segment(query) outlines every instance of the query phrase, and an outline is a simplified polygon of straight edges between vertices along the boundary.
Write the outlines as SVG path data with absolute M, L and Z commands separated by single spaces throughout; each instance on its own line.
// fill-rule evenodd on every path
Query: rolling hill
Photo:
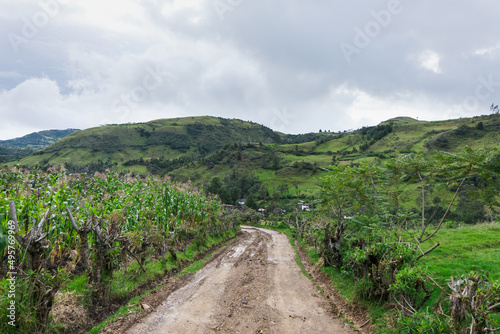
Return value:
M 209 184 L 215 177 L 228 184 L 240 182 L 242 178 L 263 185 L 270 194 L 279 190 L 281 196 L 310 196 L 316 191 L 315 180 L 332 164 L 344 164 L 362 161 L 376 162 L 413 152 L 422 151 L 431 153 L 437 150 L 452 151 L 465 144 L 474 147 L 498 147 L 500 136 L 500 114 L 484 116 L 443 121 L 425 122 L 406 117 L 393 118 L 373 127 L 366 127 L 349 132 L 290 135 L 279 133 L 259 124 L 237 120 L 205 116 L 157 120 L 145 123 L 104 126 L 75 132 L 51 145 L 14 163 L 32 167 L 37 164 L 43 168 L 53 165 L 65 165 L 71 172 L 83 172 L 102 171 L 107 168 L 120 172 L 132 172 L 138 174 L 168 175 L 179 181 L 189 180 L 195 184 Z
M 313 195 L 316 191 L 315 181 L 331 164 L 345 164 L 363 161 L 377 162 L 414 152 L 423 151 L 430 154 L 437 150 L 454 152 L 460 146 L 468 145 L 474 148 L 481 147 L 500 147 L 500 115 L 490 115 L 481 117 L 431 122 L 419 121 L 409 118 L 399 117 L 384 122 L 374 127 L 367 127 L 351 132 L 324 134 L 316 140 L 308 142 L 257 146 L 253 145 L 246 145 L 224 148 L 202 159 L 168 172 L 168 174 L 182 181 L 190 180 L 196 183 L 208 184 L 214 177 L 223 178 L 230 174 L 253 175 L 266 185 L 271 194 L 281 186 L 284 194 L 295 195 Z

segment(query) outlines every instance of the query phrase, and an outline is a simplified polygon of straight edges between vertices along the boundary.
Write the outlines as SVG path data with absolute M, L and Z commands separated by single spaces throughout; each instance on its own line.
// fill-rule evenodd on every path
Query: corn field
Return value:
M 0 291 L 0 332 L 13 331 L 12 325 L 27 331 L 42 331 L 47 323 L 55 294 L 69 277 L 77 272 L 85 272 L 92 287 L 92 303 L 98 305 L 106 303 L 106 277 L 112 277 L 113 272 L 127 263 L 136 262 L 145 272 L 144 259 L 171 257 L 176 258 L 176 251 L 184 251 L 189 244 L 201 244 L 209 237 L 219 235 L 235 228 L 235 223 L 224 219 L 219 199 L 209 196 L 188 184 L 174 184 L 167 178 L 148 177 L 144 178 L 110 173 L 82 174 L 70 174 L 64 171 L 49 171 L 31 170 L 15 167 L 0 170 L 0 255 L 2 259 Z

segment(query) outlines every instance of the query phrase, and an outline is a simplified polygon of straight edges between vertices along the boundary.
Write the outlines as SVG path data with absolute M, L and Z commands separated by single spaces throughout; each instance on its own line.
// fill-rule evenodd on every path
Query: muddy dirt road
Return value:
M 169 293 L 168 298 L 152 312 L 125 332 L 131 334 L 146 333 L 150 334 L 169 333 L 287 333 L 356 333 L 332 314 L 331 306 L 316 288 L 314 284 L 303 275 L 295 261 L 295 253 L 286 236 L 274 231 L 243 226 L 241 237 L 223 252 L 217 252 L 203 269 L 192 275 Z

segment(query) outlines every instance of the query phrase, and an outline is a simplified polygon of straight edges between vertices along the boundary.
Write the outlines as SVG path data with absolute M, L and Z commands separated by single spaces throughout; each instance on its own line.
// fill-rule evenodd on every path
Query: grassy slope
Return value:
M 452 276 L 456 277 L 471 270 L 483 270 L 490 273 L 490 278 L 496 280 L 500 279 L 500 224 L 482 224 L 474 226 L 466 226 L 456 229 L 442 229 L 438 233 L 432 240 L 425 243 L 422 248 L 427 249 L 437 242 L 442 245 L 421 260 L 428 266 L 431 271 L 436 273 L 436 277 L 441 281 Z
M 219 146 L 232 143 L 262 143 L 280 153 L 281 167 L 278 171 L 263 169 L 259 160 L 266 154 L 258 148 L 244 150 L 241 161 L 221 161 L 210 167 L 200 161 L 182 167 L 169 173 L 174 178 L 182 181 L 189 180 L 196 184 L 207 184 L 215 175 L 222 178 L 233 169 L 258 176 L 270 191 L 285 183 L 291 189 L 290 193 L 295 194 L 295 184 L 303 194 L 312 194 L 316 192 L 316 180 L 331 163 L 333 157 L 341 164 L 363 161 L 377 163 L 382 160 L 411 152 L 422 151 L 430 153 L 436 150 L 454 151 L 458 147 L 466 144 L 473 147 L 497 147 L 500 140 L 500 114 L 480 117 L 431 122 L 419 121 L 406 117 L 397 117 L 381 124 L 392 124 L 393 132 L 374 143 L 363 152 L 359 152 L 359 147 L 369 140 L 358 131 L 347 133 L 323 133 L 324 138 L 329 135 L 335 139 L 325 141 L 278 145 L 274 144 L 277 138 L 285 138 L 284 134 L 264 132 L 260 125 L 238 120 L 227 120 L 207 116 L 157 120 L 146 123 L 118 125 L 94 128 L 74 133 L 46 149 L 40 154 L 22 159 L 19 163 L 32 166 L 37 163 L 60 164 L 68 162 L 84 165 L 100 160 L 105 161 L 110 160 L 117 163 L 115 170 L 125 172 L 129 171 L 145 175 L 148 171 L 144 165 L 122 166 L 127 160 L 159 158 L 174 159 L 184 156 L 199 156 L 199 145 L 214 143 Z M 194 143 L 188 150 L 179 150 L 166 145 L 152 145 L 145 136 L 141 136 L 140 130 L 150 133 L 165 133 L 189 136 Z M 187 134 L 187 127 L 193 124 L 201 124 L 215 127 L 209 131 L 195 136 Z M 305 163 L 315 164 L 318 168 L 314 173 L 306 169 L 292 168 L 294 163 Z M 427 142 L 433 143 L 444 135 L 447 141 L 446 145 L 425 147 Z M 455 130 L 464 125 L 470 128 L 465 135 L 457 135 Z M 480 121 L 485 125 L 483 130 L 474 129 Z M 102 150 L 96 149 L 94 145 L 103 145 Z M 106 145 L 119 145 L 107 150 Z
M 164 157 L 168 159 L 174 159 L 183 156 L 194 156 L 199 146 L 207 142 L 221 147 L 228 143 L 262 142 L 267 143 L 273 142 L 266 129 L 259 125 L 238 120 L 224 120 L 220 118 L 205 116 L 203 117 L 192 117 L 157 120 L 145 123 L 116 125 L 111 125 L 83 130 L 66 137 L 39 153 L 15 162 L 23 165 L 32 166 L 36 164 L 59 164 L 70 162 L 83 165 L 100 160 L 104 161 L 111 160 L 119 163 L 118 170 L 127 169 L 119 164 L 129 160 L 144 158 L 145 159 Z M 188 136 L 193 146 L 189 149 L 175 149 L 164 143 L 153 144 L 144 133 L 154 136 L 164 134 L 183 135 Z M 214 131 L 204 130 L 198 135 L 189 135 L 187 127 L 194 124 L 216 127 Z
M 311 142 L 299 144 L 273 145 L 274 149 L 281 152 L 282 168 L 276 171 L 263 169 L 252 158 L 259 154 L 256 150 L 248 149 L 243 153 L 251 159 L 229 164 L 222 162 L 211 169 L 199 163 L 195 163 L 191 166 L 185 166 L 171 174 L 183 181 L 189 179 L 198 184 L 207 183 L 214 176 L 222 177 L 233 168 L 245 172 L 253 173 L 271 190 L 281 184 L 286 184 L 294 191 L 293 185 L 298 184 L 302 193 L 315 194 L 317 187 L 314 182 L 324 173 L 321 169 L 326 169 L 332 164 L 332 157 L 335 156 L 339 164 L 347 164 L 355 162 L 366 161 L 370 163 L 377 163 L 387 158 L 397 157 L 410 152 L 422 151 L 431 153 L 438 149 L 453 152 L 458 147 L 466 144 L 475 148 L 480 147 L 497 147 L 500 140 L 500 117 L 496 115 L 473 118 L 431 122 L 425 122 L 403 117 L 392 119 L 381 124 L 393 123 L 393 132 L 373 144 L 364 152 L 351 153 L 354 148 L 358 149 L 367 140 L 358 132 L 333 135 L 338 138 L 321 143 Z M 313 164 L 320 168 L 315 173 L 290 167 L 297 162 L 307 162 Z M 444 134 L 448 139 L 448 146 L 442 147 L 430 146 L 430 149 L 425 146 L 426 141 L 432 142 Z M 453 131 L 462 125 L 470 126 L 471 130 L 465 136 L 456 136 Z M 476 130 L 475 126 L 482 121 L 485 126 L 484 130 Z M 416 198 L 409 197 L 406 201 L 412 206 Z
M 453 276 L 457 277 L 473 270 L 483 270 L 488 272 L 491 280 L 500 280 L 500 223 L 493 224 L 483 224 L 452 229 L 441 229 L 435 237 L 423 245 L 424 251 L 439 241 L 441 246 L 420 260 L 427 266 L 436 281 L 442 285 L 446 285 L 446 280 Z M 394 330 L 387 328 L 387 321 L 391 321 L 392 317 L 384 307 L 375 302 L 363 302 L 355 299 L 355 285 L 352 278 L 344 275 L 340 270 L 330 267 L 321 267 L 323 271 L 332 278 L 332 284 L 346 300 L 360 302 L 370 309 L 374 327 L 374 333 L 394 333 Z M 316 263 L 320 260 L 320 254 L 312 248 L 308 248 L 305 244 L 301 242 L 302 246 L 306 248 L 306 252 L 312 261 Z M 429 303 L 436 302 L 438 295 L 438 290 Z

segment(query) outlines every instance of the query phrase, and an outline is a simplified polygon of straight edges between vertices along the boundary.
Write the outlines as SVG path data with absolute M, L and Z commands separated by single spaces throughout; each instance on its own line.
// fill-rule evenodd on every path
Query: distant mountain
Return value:
M 29 134 L 18 138 L 6 140 L 0 140 L 0 147 L 9 148 L 26 148 L 41 149 L 46 147 L 54 143 L 60 139 L 80 130 L 76 129 L 67 129 L 65 130 L 46 130 Z
M 20 159 L 29 155 L 40 149 L 47 147 L 56 142 L 60 139 L 79 130 L 75 129 L 68 129 L 64 130 L 48 130 L 32 133 L 22 137 L 6 140 L 0 140 L 0 163 L 3 163 Z

